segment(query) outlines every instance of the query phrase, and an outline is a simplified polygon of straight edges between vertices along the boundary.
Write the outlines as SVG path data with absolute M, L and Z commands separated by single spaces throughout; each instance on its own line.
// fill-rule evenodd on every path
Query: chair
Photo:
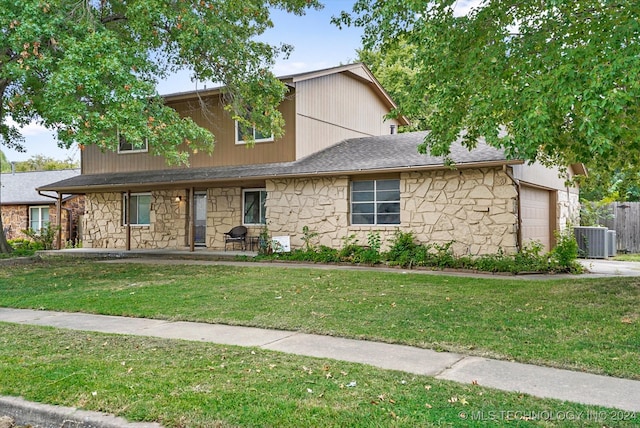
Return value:
M 229 232 L 224 233 L 225 237 L 225 252 L 227 249 L 227 243 L 233 243 L 233 249 L 235 249 L 235 242 L 241 243 L 243 250 L 246 250 L 246 242 L 247 228 L 243 226 L 237 226 L 232 228 Z

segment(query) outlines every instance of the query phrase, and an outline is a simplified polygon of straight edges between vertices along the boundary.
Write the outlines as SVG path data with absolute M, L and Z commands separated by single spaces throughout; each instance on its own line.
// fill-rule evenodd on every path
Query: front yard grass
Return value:
M 640 380 L 640 278 L 573 279 L 537 281 L 508 278 L 473 278 L 397 272 L 302 269 L 270 267 L 109 263 L 82 261 L 44 261 L 0 269 L 0 306 L 80 312 L 263 327 L 381 341 L 597 373 Z
M 156 421 L 167 427 L 224 427 L 247 426 L 283 427 L 400 427 L 453 426 L 568 427 L 637 426 L 639 416 L 635 413 L 530 397 L 522 394 L 501 392 L 471 384 L 465 385 L 357 364 L 295 356 L 254 348 L 243 348 L 184 341 L 115 335 L 0 323 L 0 394 L 22 396 L 26 399 L 111 413 L 136 421 Z

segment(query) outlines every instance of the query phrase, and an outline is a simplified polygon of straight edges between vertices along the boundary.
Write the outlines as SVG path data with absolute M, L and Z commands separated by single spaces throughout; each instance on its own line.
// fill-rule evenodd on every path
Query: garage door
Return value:
M 551 248 L 552 241 L 551 236 L 552 231 L 551 222 L 550 198 L 551 192 L 547 190 L 522 185 L 520 189 L 520 197 L 522 241 L 523 246 L 532 241 L 540 241 L 548 252 Z

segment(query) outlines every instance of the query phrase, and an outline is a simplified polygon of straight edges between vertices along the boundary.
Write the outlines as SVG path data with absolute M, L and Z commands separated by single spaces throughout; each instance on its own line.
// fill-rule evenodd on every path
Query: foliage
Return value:
M 41 171 L 49 171 L 69 169 L 79 168 L 79 163 L 70 158 L 63 160 L 59 160 L 43 155 L 35 155 L 25 161 L 17 162 L 15 164 L 15 170 L 18 172 Z
M 600 201 L 591 201 L 581 200 L 580 215 L 580 224 L 583 226 L 602 226 L 601 222 L 604 220 L 611 219 L 613 215 L 609 207 L 609 201 L 604 200 Z
M 249 2 L 227 1 L 180 1 L 153 0 L 134 2 L 111 1 L 89 2 L 26 0 L 22 2 L 3 2 L 0 12 L 0 117 L 0 135 L 5 145 L 20 149 L 22 140 L 18 127 L 35 121 L 55 131 L 58 140 L 62 146 L 95 144 L 105 150 L 115 150 L 117 146 L 116 132 L 122 133 L 136 145 L 146 140 L 152 153 L 162 155 L 171 163 L 186 162 L 189 150 L 213 150 L 213 135 L 189 118 L 182 117 L 174 110 L 164 105 L 155 88 L 157 82 L 171 73 L 186 69 L 195 80 L 219 82 L 225 85 L 224 93 L 226 106 L 245 128 L 254 125 L 261 131 L 281 135 L 283 126 L 282 117 L 276 108 L 285 95 L 286 87 L 268 70 L 278 55 L 287 55 L 293 48 L 288 45 L 274 46 L 256 39 L 273 25 L 269 15 L 275 8 L 302 15 L 308 7 L 320 7 L 316 0 L 264 0 Z M 18 126 L 8 122 L 9 115 Z
M 0 173 L 4 173 L 11 172 L 11 166 L 4 152 L 0 150 Z
M 41 246 L 43 250 L 48 250 L 53 249 L 53 243 L 56 237 L 56 234 L 61 230 L 60 226 L 54 226 L 50 224 L 47 224 L 37 231 L 30 228 L 22 231 L 22 233 L 29 237 L 33 241 Z
M 462 17 L 456 13 L 456 0 L 439 0 L 431 2 L 392 0 L 376 2 L 356 0 L 351 11 L 333 18 L 336 24 L 362 27 L 364 49 L 379 52 L 383 58 L 406 45 L 412 48 L 403 60 L 412 74 L 396 114 L 422 118 L 430 131 L 421 149 L 436 155 L 448 155 L 451 143 L 461 138 L 465 146 L 472 148 L 482 135 L 491 146 L 504 148 L 508 157 L 553 164 L 568 165 L 579 162 L 625 173 L 640 171 L 640 151 L 638 147 L 640 124 L 640 80 L 636 78 L 640 70 L 640 36 L 637 25 L 640 20 L 640 11 L 635 0 L 608 2 L 589 0 L 556 2 L 502 1 L 488 0 Z
M 311 243 L 311 240 L 318 236 L 318 232 L 312 232 L 310 231 L 308 226 L 306 225 L 304 226 L 303 227 L 303 235 L 302 239 L 304 243 L 305 249 L 307 251 L 312 251 L 314 247 Z
M 567 227 L 564 231 L 555 233 L 556 241 L 556 245 L 551 254 L 552 262 L 556 264 L 557 270 L 565 272 L 576 273 L 584 272 L 582 266 L 576 261 L 579 254 L 579 247 L 573 231 L 573 227 Z
M 280 260 L 301 261 L 317 263 L 342 263 L 375 265 L 384 262 L 390 266 L 398 266 L 406 268 L 424 267 L 438 269 L 459 269 L 489 272 L 523 273 L 538 272 L 558 272 L 579 273 L 583 271 L 577 260 L 577 243 L 569 228 L 565 233 L 557 234 L 558 245 L 551 253 L 544 253 L 542 243 L 532 241 L 515 254 L 505 254 L 501 248 L 496 254 L 483 255 L 475 257 L 467 256 L 457 256 L 453 251 L 454 240 L 443 244 L 432 243 L 424 244 L 416 242 L 414 234 L 397 229 L 387 252 L 381 252 L 382 242 L 379 232 L 370 232 L 367 237 L 368 245 L 360 246 L 354 233 L 343 238 L 343 246 L 339 250 L 323 246 L 312 248 L 293 249 L 290 253 L 269 254 L 260 252 L 260 257 L 275 258 Z
M 13 250 L 10 257 L 21 257 L 30 256 L 34 255 L 36 251 L 43 250 L 45 246 L 40 242 L 25 238 L 17 238 L 8 241 L 9 245 L 12 245 Z

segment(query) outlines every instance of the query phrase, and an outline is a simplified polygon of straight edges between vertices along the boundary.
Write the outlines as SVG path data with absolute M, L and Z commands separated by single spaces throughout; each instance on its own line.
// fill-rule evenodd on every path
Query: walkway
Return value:
M 638 412 L 637 417 L 640 423 L 640 381 L 630 380 L 497 360 L 435 351 L 404 346 L 282 331 L 233 326 L 97 315 L 0 308 L 0 321 L 88 331 L 210 342 L 220 344 L 253 347 L 299 355 L 340 360 L 371 365 L 385 369 L 396 370 L 469 384 L 475 382 L 482 386 L 528 394 L 539 397 L 556 399 L 620 409 L 631 412 Z

